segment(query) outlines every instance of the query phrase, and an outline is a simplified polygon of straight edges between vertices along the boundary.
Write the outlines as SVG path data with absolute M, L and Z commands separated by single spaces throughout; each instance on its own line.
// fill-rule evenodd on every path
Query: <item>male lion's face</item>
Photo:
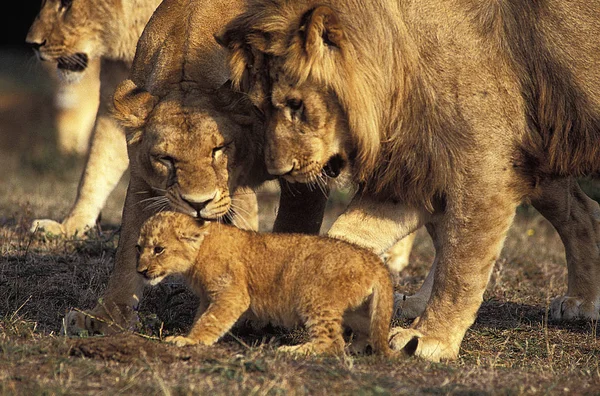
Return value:
M 166 277 L 173 274 L 183 274 L 193 265 L 203 240 L 205 230 L 208 225 L 195 224 L 188 216 L 171 212 L 161 212 L 148 219 L 142 226 L 136 247 L 137 253 L 137 271 L 149 284 L 154 285 L 158 284 Z
M 117 7 L 109 7 L 106 1 L 100 2 L 93 0 L 43 0 L 41 8 L 30 28 L 25 41 L 33 48 L 40 60 L 56 62 L 60 75 L 68 80 L 78 80 L 87 67 L 89 60 L 102 55 L 102 31 L 110 17 L 114 18 Z
M 348 129 L 345 116 L 334 94 L 320 86 L 306 82 L 301 85 L 295 85 L 281 72 L 271 72 L 270 90 L 270 104 L 256 104 L 267 112 L 268 120 L 266 134 L 265 160 L 269 173 L 283 177 L 291 182 L 313 183 L 323 176 L 337 177 L 347 163 L 346 137 Z

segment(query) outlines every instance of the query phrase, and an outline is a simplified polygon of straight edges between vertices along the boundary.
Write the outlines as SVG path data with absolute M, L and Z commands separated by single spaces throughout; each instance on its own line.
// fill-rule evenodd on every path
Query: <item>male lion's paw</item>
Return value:
M 60 331 L 61 335 L 70 337 L 77 336 L 85 336 L 97 334 L 109 334 L 112 332 L 106 323 L 93 317 L 92 314 L 88 314 L 84 312 L 74 310 L 67 313 L 64 318 Z
M 445 341 L 435 337 L 428 336 L 417 330 L 413 329 L 405 329 L 396 327 L 391 330 L 390 335 L 390 345 L 393 350 L 400 351 L 409 356 L 416 356 L 430 361 L 437 362 L 444 360 L 452 360 L 457 358 L 458 354 L 458 349 L 450 345 Z
M 407 296 L 403 294 L 395 292 L 394 295 L 394 318 L 399 319 L 413 319 L 421 316 L 425 309 L 427 304 L 427 300 L 417 295 L 413 296 Z
M 66 234 L 65 230 L 62 224 L 53 220 L 49 219 L 38 219 L 33 221 L 29 231 L 33 233 L 36 232 L 42 232 L 47 233 L 58 236 L 62 236 Z
M 552 319 L 557 321 L 564 320 L 568 320 L 587 319 L 596 320 L 600 319 L 600 304 L 595 304 L 592 302 L 586 302 L 581 298 L 565 296 L 557 296 L 552 302 L 550 306 L 550 315 Z
M 190 345 L 197 345 L 199 341 L 183 336 L 169 336 L 165 338 L 165 342 L 174 344 L 179 347 L 182 347 Z

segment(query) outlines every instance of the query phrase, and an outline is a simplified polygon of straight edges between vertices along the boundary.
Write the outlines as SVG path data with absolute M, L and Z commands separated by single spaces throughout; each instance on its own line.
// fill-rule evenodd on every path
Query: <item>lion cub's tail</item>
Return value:
M 382 267 L 383 271 L 377 271 L 373 285 L 373 293 L 371 301 L 370 314 L 370 343 L 375 352 L 390 357 L 393 353 L 389 346 L 388 340 L 393 310 L 393 288 L 389 273 L 386 268 Z

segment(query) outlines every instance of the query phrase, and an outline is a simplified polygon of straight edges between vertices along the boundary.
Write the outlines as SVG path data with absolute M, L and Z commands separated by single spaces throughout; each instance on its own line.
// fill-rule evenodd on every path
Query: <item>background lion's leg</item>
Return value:
M 566 295 L 556 297 L 552 302 L 550 308 L 551 317 L 556 320 L 590 319 L 598 319 L 600 307 L 600 206 L 583 192 L 575 179 L 571 178 L 543 181 L 540 186 L 541 194 L 538 198 L 532 201 L 533 206 L 554 226 L 564 243 L 568 270 L 568 289 Z
M 391 344 L 394 349 L 402 350 L 434 361 L 457 358 L 464 334 L 474 321 L 486 288 L 492 268 L 501 251 L 504 239 L 514 216 L 518 200 L 504 199 L 497 199 L 494 208 L 489 207 L 488 195 L 480 195 L 480 199 L 474 199 L 472 194 L 469 200 L 460 197 L 447 199 L 450 203 L 463 201 L 465 204 L 447 208 L 446 212 L 435 219 L 428 228 L 436 249 L 436 265 L 432 293 L 424 312 L 409 329 L 396 328 L 392 330 Z
M 142 223 L 153 214 L 153 210 L 146 210 L 142 201 L 151 197 L 151 188 L 139 178 L 132 177 L 128 187 L 123 214 L 122 226 L 114 266 L 106 290 L 96 306 L 90 313 L 90 319 L 85 322 L 85 330 L 91 333 L 101 333 L 108 334 L 126 329 L 137 319 L 134 314 L 141 298 L 144 286 L 143 278 L 136 273 L 136 245 Z M 72 311 L 67 314 L 66 321 L 67 326 L 66 333 L 70 335 L 79 333 L 82 329 L 77 328 L 82 322 L 81 317 L 86 315 L 76 311 Z
M 289 183 L 283 179 L 279 179 L 280 189 L 280 196 L 279 207 L 273 228 L 273 232 L 296 232 L 310 234 L 318 234 L 320 231 L 328 197 L 328 191 L 323 191 L 317 187 L 309 187 L 308 185 L 299 183 Z
M 403 238 L 396 243 L 384 253 L 383 258 L 392 276 L 394 285 L 398 285 L 400 280 L 400 272 L 408 265 L 410 256 L 416 235 L 416 233 L 414 232 Z
M 57 140 L 58 151 L 62 154 L 75 154 L 83 156 L 88 152 L 90 138 L 95 122 L 98 111 L 100 94 L 100 59 L 92 59 L 89 63 L 81 80 L 76 83 L 67 83 L 58 81 L 57 91 L 55 97 Z M 56 68 L 53 63 L 51 73 L 57 75 Z
M 128 161 L 125 134 L 118 124 L 109 114 L 107 101 L 111 100 L 115 86 L 126 76 L 127 69 L 124 65 L 107 62 L 102 62 L 102 87 L 100 107 L 93 133 L 89 152 L 80 181 L 75 202 L 65 219 L 61 223 L 51 220 L 34 220 L 32 230 L 41 229 L 54 234 L 64 234 L 68 236 L 78 233 L 82 234 L 89 228 L 93 227 L 98 216 L 108 197 L 118 183 L 128 166 Z

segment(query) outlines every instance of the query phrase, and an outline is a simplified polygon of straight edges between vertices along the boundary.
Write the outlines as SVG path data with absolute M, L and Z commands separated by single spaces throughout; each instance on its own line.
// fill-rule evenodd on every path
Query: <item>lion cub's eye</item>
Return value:
M 154 250 L 154 254 L 158 255 L 163 253 L 165 249 L 163 248 L 165 247 L 159 246 L 155 246 L 153 252 Z

